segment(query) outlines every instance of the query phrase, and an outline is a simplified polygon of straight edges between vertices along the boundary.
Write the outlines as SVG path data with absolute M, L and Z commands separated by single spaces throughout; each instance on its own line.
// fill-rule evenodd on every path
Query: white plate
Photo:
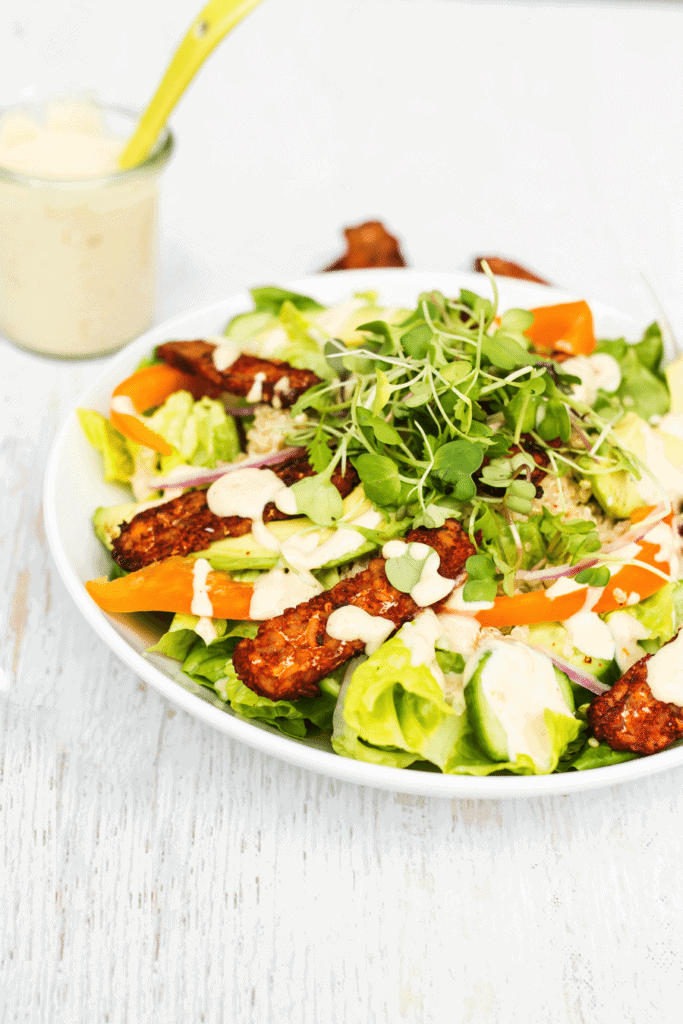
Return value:
M 534 777 L 508 776 L 477 778 L 378 766 L 336 756 L 326 741 L 289 739 L 267 725 L 239 719 L 210 692 L 181 674 L 178 662 L 145 653 L 160 634 L 141 617 L 130 615 L 107 615 L 97 607 L 84 588 L 84 582 L 108 572 L 109 558 L 92 531 L 91 518 L 95 507 L 131 500 L 127 489 L 103 482 L 100 455 L 85 441 L 74 410 L 61 430 L 50 457 L 45 481 L 44 502 L 48 539 L 60 574 L 82 614 L 109 647 L 140 676 L 177 705 L 230 736 L 283 760 L 344 780 L 394 791 L 437 796 L 495 798 L 569 793 L 638 778 L 683 763 L 683 748 L 674 748 L 656 755 L 590 771 Z M 336 272 L 292 282 L 285 287 L 311 295 L 327 305 L 344 299 L 359 291 L 376 290 L 384 304 L 413 305 L 420 292 L 435 288 L 454 296 L 462 286 L 487 296 L 490 290 L 484 275 L 416 272 L 401 269 Z M 229 318 L 252 307 L 250 296 L 240 295 L 156 327 L 125 348 L 77 404 L 107 414 L 111 392 L 157 344 L 174 339 L 191 339 L 220 332 Z M 551 304 L 573 298 L 560 290 L 504 278 L 499 280 L 501 309 Z M 638 326 L 632 319 L 602 304 L 592 303 L 598 336 L 638 338 Z

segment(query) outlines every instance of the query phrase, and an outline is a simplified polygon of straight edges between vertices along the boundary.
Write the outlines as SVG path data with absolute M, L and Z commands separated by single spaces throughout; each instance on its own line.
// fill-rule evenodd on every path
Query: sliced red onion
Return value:
M 570 417 L 571 423 L 574 429 L 590 456 L 592 446 L 591 442 L 583 428 L 583 424 L 579 417 L 573 412 L 570 409 Z M 592 461 L 598 461 L 595 455 L 591 455 Z
M 539 652 L 547 656 L 559 670 L 563 672 L 574 682 L 595 694 L 600 695 L 610 689 L 610 687 L 600 682 L 592 675 L 577 668 L 573 664 L 558 656 L 552 650 L 540 645 L 531 644 L 530 646 Z
M 226 463 L 213 469 L 203 471 L 198 467 L 195 476 L 185 479 L 181 479 L 170 477 L 150 477 L 148 482 L 150 487 L 154 489 L 162 489 L 170 487 L 195 487 L 212 482 L 227 474 L 246 468 L 261 468 L 278 464 L 301 452 L 303 448 L 297 447 L 289 447 L 270 454 L 233 463 Z
M 636 542 L 641 539 L 652 529 L 664 519 L 670 510 L 667 506 L 660 504 L 643 520 L 616 541 L 604 546 L 601 550 L 605 553 L 610 553 L 616 551 L 630 543 Z
M 574 565 L 566 564 L 558 566 L 553 566 L 538 570 L 519 570 L 516 574 L 517 578 L 528 582 L 547 581 L 557 580 L 564 577 L 572 577 L 576 575 L 586 568 L 591 568 L 600 562 L 600 555 L 596 554 L 581 560 Z

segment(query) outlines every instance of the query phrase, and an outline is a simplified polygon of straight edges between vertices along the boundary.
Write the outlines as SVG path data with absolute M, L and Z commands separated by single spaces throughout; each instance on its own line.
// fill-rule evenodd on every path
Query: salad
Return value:
M 112 556 L 110 577 L 89 581 L 87 590 L 103 611 L 162 614 L 165 631 L 151 650 L 181 663 L 183 672 L 243 717 L 261 720 L 295 738 L 327 733 L 337 754 L 381 765 L 474 775 L 541 774 L 596 768 L 656 752 L 683 738 L 682 583 L 679 579 L 679 508 L 683 493 L 683 363 L 662 367 L 662 336 L 654 323 L 637 343 L 595 339 L 591 310 L 585 302 L 499 311 L 495 279 L 489 274 L 491 298 L 464 289 L 456 296 L 425 292 L 413 308 L 387 308 L 369 291 L 327 309 L 308 296 L 269 287 L 253 289 L 254 309 L 231 319 L 223 335 L 163 343 L 112 394 L 109 416 L 79 409 L 82 430 L 101 454 L 105 479 L 127 485 L 131 500 L 94 512 L 94 530 Z

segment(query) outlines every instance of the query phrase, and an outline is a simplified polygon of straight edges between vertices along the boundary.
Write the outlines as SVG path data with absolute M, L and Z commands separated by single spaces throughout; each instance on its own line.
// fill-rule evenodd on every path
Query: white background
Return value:
M 113 658 L 80 618 L 54 571 L 42 531 L 39 486 L 55 429 L 105 361 L 62 364 L 28 355 L 1 341 L 0 549 L 3 601 L 0 614 L 0 1022 L 227 1022 L 528 1024 L 681 1020 L 681 771 L 591 794 L 515 802 L 438 801 L 376 792 L 310 775 L 232 742 L 172 707 Z M 172 118 L 179 148 L 163 179 L 161 319 L 261 283 L 282 282 L 319 269 L 341 252 L 341 227 L 377 216 L 400 238 L 411 266 L 438 270 L 465 269 L 474 253 L 500 252 L 527 263 L 558 284 L 646 319 L 655 315 L 638 275 L 649 277 L 682 338 L 683 8 L 680 4 L 486 4 L 436 0 L 265 0 L 209 60 Z M 37 91 L 90 88 L 107 100 L 141 108 L 197 9 L 190 0 L 153 4 L 26 0 L 0 8 L 0 103 Z

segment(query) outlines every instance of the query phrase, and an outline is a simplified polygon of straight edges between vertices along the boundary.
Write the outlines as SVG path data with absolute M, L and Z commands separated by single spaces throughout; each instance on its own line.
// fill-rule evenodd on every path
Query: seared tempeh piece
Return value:
M 363 572 L 343 580 L 328 591 L 262 624 L 255 639 L 243 639 L 237 644 L 232 661 L 240 679 L 254 691 L 273 700 L 319 695 L 318 681 L 363 649 L 365 645 L 361 640 L 350 642 L 337 640 L 327 634 L 326 625 L 332 611 L 346 605 L 360 607 L 371 615 L 390 619 L 398 627 L 411 620 L 423 610 L 409 595 L 394 588 L 385 575 L 383 558 L 373 559 Z M 408 534 L 406 540 L 428 544 L 439 553 L 441 559 L 439 574 L 451 579 L 461 580 L 466 559 L 476 551 L 461 527 L 455 520 L 448 520 L 443 528 L 437 530 L 419 529 Z
M 611 689 L 593 700 L 588 711 L 588 719 L 594 730 L 596 739 L 606 742 L 613 750 L 650 754 L 661 751 L 683 736 L 683 709 L 676 704 L 659 701 L 653 695 L 647 680 L 647 663 L 652 656 L 646 655 L 627 670 Z
M 207 490 L 191 491 L 163 504 L 143 510 L 127 523 L 121 525 L 119 536 L 113 540 L 112 556 L 118 565 L 126 571 L 131 572 L 174 555 L 185 555 L 206 549 L 212 543 L 227 537 L 238 537 L 251 532 L 251 520 L 237 516 L 218 517 L 207 507 Z M 272 468 L 273 472 L 288 486 L 315 473 L 304 452 Z M 358 475 L 349 462 L 343 477 L 339 469 L 332 475 L 332 482 L 343 497 L 347 496 L 358 483 Z M 264 522 L 291 518 L 276 508 L 272 501 L 264 509 Z
M 187 373 L 198 375 L 203 378 L 213 387 L 220 385 L 226 393 L 273 405 L 277 408 L 288 408 L 309 388 L 320 382 L 320 378 L 310 370 L 294 368 L 285 361 L 263 359 L 243 353 L 224 371 L 217 370 L 212 358 L 216 345 L 202 340 L 170 342 L 157 346 L 156 355 L 168 364 Z

